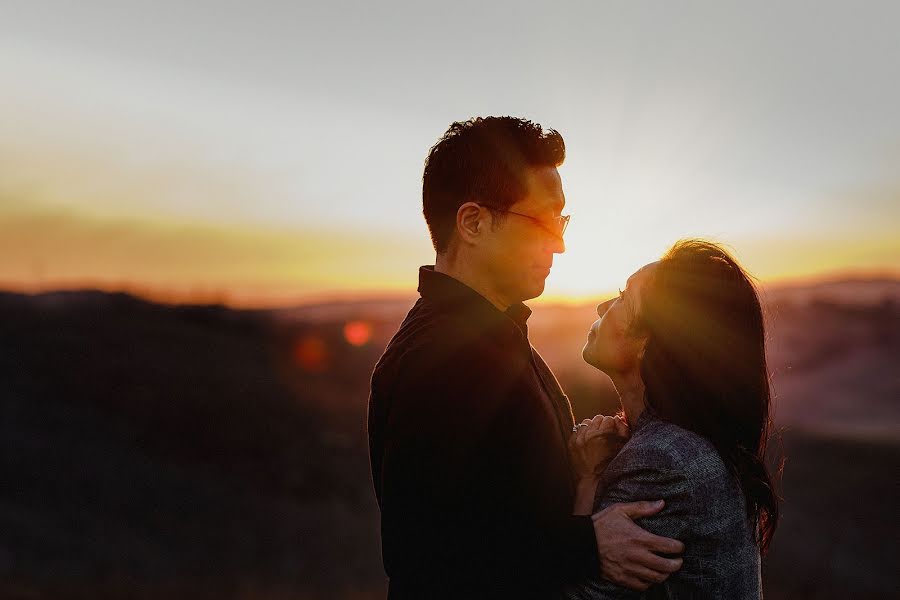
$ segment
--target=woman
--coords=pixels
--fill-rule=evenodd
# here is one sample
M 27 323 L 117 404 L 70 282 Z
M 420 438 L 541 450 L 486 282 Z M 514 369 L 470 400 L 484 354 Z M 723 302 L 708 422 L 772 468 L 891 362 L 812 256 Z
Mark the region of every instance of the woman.
M 571 446 L 579 480 L 575 514 L 591 514 L 618 502 L 663 498 L 666 507 L 658 514 L 639 523 L 653 533 L 681 540 L 685 545 L 682 568 L 662 583 L 653 582 L 647 573 L 630 573 L 634 583 L 647 589 L 636 593 L 599 578 L 568 590 L 568 598 L 761 598 L 760 555 L 770 543 L 778 521 L 778 503 L 764 460 L 770 421 L 770 390 L 766 367 L 763 316 L 756 291 L 747 274 L 727 252 L 713 243 L 695 240 L 679 242 L 660 261 L 647 265 L 633 275 L 619 297 L 601 304 L 582 354 L 586 361 L 611 377 L 619 395 L 625 418 L 597 417 L 578 426 Z

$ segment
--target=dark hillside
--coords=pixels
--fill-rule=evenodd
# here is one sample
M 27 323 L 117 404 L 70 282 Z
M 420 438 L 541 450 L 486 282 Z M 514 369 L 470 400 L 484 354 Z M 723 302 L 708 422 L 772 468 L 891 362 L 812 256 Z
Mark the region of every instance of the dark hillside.
M 381 598 L 385 590 L 378 542 L 378 515 L 369 480 L 364 411 L 371 369 L 410 304 L 406 301 L 339 304 L 286 311 L 236 311 L 217 306 L 163 306 L 120 294 L 78 292 L 26 296 L 0 293 L 0 582 L 0 598 L 298 598 Z M 770 302 L 770 359 L 787 456 L 782 526 L 763 568 L 767 598 L 889 597 L 896 594 L 893 565 L 900 536 L 893 514 L 899 500 L 895 479 L 900 467 L 900 305 L 893 296 L 851 303 L 803 289 L 803 295 L 780 293 Z M 592 307 L 537 307 L 530 323 L 533 342 L 557 373 L 580 418 L 615 408 L 615 396 L 607 379 L 580 361 L 580 350 L 593 315 Z

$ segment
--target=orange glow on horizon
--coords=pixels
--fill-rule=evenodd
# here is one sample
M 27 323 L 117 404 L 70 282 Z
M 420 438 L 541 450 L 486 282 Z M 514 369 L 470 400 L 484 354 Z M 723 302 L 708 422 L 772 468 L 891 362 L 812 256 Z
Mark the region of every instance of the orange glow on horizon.
M 80 289 L 125 292 L 164 303 L 222 304 L 237 308 L 268 308 L 346 300 L 415 298 L 418 266 L 434 261 L 427 235 L 405 238 L 374 232 L 281 231 L 247 228 L 100 220 L 76 215 L 25 214 L 0 211 L 0 289 L 25 293 Z M 726 241 L 740 262 L 763 284 L 834 278 L 836 274 L 900 277 L 900 237 L 881 230 L 866 237 L 806 238 Z M 559 258 L 547 282 L 545 294 L 529 302 L 540 304 L 579 304 L 593 302 L 610 294 L 641 266 L 657 258 L 659 251 L 634 252 L 628 257 L 604 257 L 584 239 Z M 346 335 L 349 344 L 364 337 L 357 325 L 356 333 Z

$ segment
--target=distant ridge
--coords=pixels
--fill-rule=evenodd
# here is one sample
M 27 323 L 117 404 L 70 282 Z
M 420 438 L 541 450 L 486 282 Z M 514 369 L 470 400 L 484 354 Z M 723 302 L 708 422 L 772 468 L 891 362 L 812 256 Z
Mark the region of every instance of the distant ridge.
M 169 307 L 202 307 L 238 313 L 266 313 L 281 321 L 311 320 L 316 321 L 329 320 L 348 313 L 361 314 L 367 318 L 380 318 L 408 310 L 417 298 L 416 293 L 386 295 L 382 293 L 354 297 L 318 298 L 307 301 L 298 301 L 295 305 L 253 308 L 235 307 L 223 302 L 168 302 L 133 292 L 92 289 L 62 289 L 33 293 L 0 289 L 0 305 L 20 304 L 51 309 L 56 306 L 99 305 L 139 305 Z M 760 285 L 767 300 L 776 301 L 787 299 L 798 301 L 819 300 L 869 304 L 886 300 L 900 301 L 900 274 L 881 273 L 868 276 L 864 274 L 836 274 L 829 277 L 807 280 L 764 282 Z M 589 299 L 569 305 L 593 305 L 597 299 Z M 556 306 L 555 301 L 542 302 L 542 309 Z
M 900 277 L 895 278 L 883 276 L 869 278 L 861 277 L 846 277 L 807 282 L 785 282 L 763 286 L 764 294 L 769 301 L 781 301 L 786 300 L 804 303 L 811 301 L 826 301 L 850 304 L 875 304 L 887 301 L 900 302 Z
M 417 299 L 411 296 L 404 298 L 385 298 L 344 300 L 304 305 L 292 308 L 269 309 L 275 319 L 288 322 L 301 320 L 315 322 L 333 320 L 352 313 L 356 318 L 371 319 L 378 319 L 391 318 L 399 314 L 403 314 L 410 309 Z

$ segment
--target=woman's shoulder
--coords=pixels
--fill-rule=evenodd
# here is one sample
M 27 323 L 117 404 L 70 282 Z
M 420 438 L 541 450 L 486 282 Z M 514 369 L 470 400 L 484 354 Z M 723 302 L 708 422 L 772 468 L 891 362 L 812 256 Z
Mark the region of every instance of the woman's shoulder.
M 693 480 L 706 480 L 727 476 L 727 469 L 713 445 L 705 438 L 694 432 L 645 412 L 641 416 L 633 428 L 632 436 L 609 466 L 613 469 L 645 469 L 678 470 L 685 478 Z
M 733 543 L 735 552 L 751 552 L 755 548 L 746 518 L 745 503 L 739 484 L 710 442 L 698 434 L 648 414 L 637 423 L 630 439 L 605 470 L 594 508 L 602 509 L 612 503 L 662 498 L 666 501 L 666 509 L 658 517 L 658 534 L 685 540 L 703 540 L 713 554 L 723 552 L 721 543 Z M 698 552 L 705 551 L 702 544 L 695 547 Z
M 758 592 L 759 554 L 753 539 L 752 527 L 746 516 L 744 499 L 737 481 L 728 470 L 711 443 L 698 434 L 649 414 L 640 418 L 633 428 L 631 438 L 607 468 L 595 499 L 595 510 L 601 510 L 616 502 L 665 499 L 665 507 L 659 514 L 637 521 L 642 527 L 655 534 L 678 539 L 685 543 L 684 563 L 680 571 L 673 575 L 662 587 L 671 597 L 733 597 L 735 589 L 748 590 L 751 597 Z

